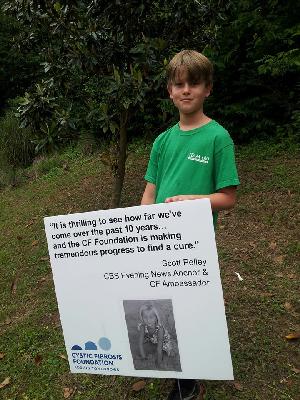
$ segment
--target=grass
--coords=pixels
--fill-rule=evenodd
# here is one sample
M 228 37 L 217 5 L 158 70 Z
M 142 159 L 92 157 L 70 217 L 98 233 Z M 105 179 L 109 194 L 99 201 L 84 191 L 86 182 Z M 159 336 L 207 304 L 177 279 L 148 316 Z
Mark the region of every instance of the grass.
M 237 158 L 242 185 L 239 191 L 238 203 L 234 211 L 221 212 L 217 237 L 227 317 L 236 382 L 208 382 L 209 400 L 299 400 L 300 385 L 299 374 L 300 365 L 299 341 L 288 341 L 284 338 L 288 333 L 300 331 L 299 320 L 300 310 L 297 256 L 299 252 L 298 230 L 299 178 L 300 174 L 299 157 L 284 148 L 260 144 L 238 149 Z M 168 380 L 147 379 L 146 387 L 138 393 L 131 390 L 136 378 L 70 374 L 65 356 L 64 344 L 57 306 L 43 225 L 43 216 L 89 211 L 108 208 L 111 183 L 110 171 L 101 161 L 101 155 L 84 156 L 72 149 L 48 159 L 42 159 L 25 171 L 18 187 L 5 189 L 0 192 L 0 272 L 1 280 L 0 303 L 0 383 L 10 376 L 10 383 L 0 390 L 0 398 L 7 400 L 56 400 L 66 398 L 85 400 L 137 399 L 144 400 L 164 399 L 170 385 Z M 127 175 L 124 187 L 122 206 L 138 205 L 144 186 L 143 177 L 150 147 L 132 146 L 127 164 Z M 243 281 L 238 281 L 235 271 L 241 274 Z

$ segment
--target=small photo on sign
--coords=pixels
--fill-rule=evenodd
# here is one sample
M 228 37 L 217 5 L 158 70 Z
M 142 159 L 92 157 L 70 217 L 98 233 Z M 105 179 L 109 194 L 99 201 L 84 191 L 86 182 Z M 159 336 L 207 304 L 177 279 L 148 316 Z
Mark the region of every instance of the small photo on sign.
M 181 371 L 180 358 L 172 303 L 172 299 L 159 299 L 155 300 L 124 300 L 123 303 L 124 308 L 130 346 L 134 367 L 137 370 L 148 370 Z

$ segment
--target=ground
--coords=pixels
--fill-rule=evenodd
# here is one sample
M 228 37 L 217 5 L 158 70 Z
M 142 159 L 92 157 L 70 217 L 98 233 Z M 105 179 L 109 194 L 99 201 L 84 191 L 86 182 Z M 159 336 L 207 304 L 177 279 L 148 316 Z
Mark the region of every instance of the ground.
M 300 331 L 299 272 L 299 184 L 300 169 L 299 156 L 278 148 L 271 148 L 266 143 L 237 149 L 237 158 L 241 182 L 236 209 L 220 214 L 217 241 L 235 377 L 235 382 L 208 382 L 209 400 L 300 400 L 300 364 L 299 339 L 287 340 L 286 335 Z M 70 151 L 51 161 L 41 160 L 26 172 L 27 178 L 16 187 L 3 189 L 0 193 L 0 272 L 1 282 L 0 305 L 0 398 L 28 400 L 71 398 L 75 400 L 150 399 L 164 399 L 171 383 L 166 380 L 148 379 L 133 386 L 139 380 L 135 378 L 74 375 L 69 373 L 57 306 L 43 225 L 43 216 L 87 211 L 108 208 L 111 179 L 110 169 L 102 161 L 101 155 L 81 156 Z M 138 204 L 144 188 L 143 174 L 146 167 L 150 146 L 132 145 L 127 164 L 127 172 L 122 201 L 124 207 Z M 239 280 L 237 272 L 243 280 Z

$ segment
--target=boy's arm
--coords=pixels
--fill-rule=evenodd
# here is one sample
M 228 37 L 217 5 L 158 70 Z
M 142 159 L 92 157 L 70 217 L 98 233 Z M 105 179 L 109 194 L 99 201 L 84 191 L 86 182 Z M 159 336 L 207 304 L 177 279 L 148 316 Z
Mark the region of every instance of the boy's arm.
M 236 186 L 229 186 L 219 190 L 215 193 L 208 195 L 179 195 L 170 197 L 165 200 L 165 202 L 170 202 L 188 200 L 193 200 L 198 199 L 209 198 L 211 202 L 212 211 L 219 211 L 228 209 L 233 208 L 236 202 Z
M 147 205 L 154 204 L 155 202 L 156 189 L 156 185 L 152 183 L 148 182 L 147 182 L 143 196 L 142 195 L 141 205 Z

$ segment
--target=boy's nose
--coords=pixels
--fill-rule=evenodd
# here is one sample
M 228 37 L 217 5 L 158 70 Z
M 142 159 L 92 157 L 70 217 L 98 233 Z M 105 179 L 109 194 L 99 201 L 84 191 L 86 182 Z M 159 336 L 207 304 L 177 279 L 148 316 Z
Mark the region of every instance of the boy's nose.
M 185 83 L 183 88 L 183 92 L 185 93 L 189 93 L 190 89 L 190 87 L 189 83 Z

